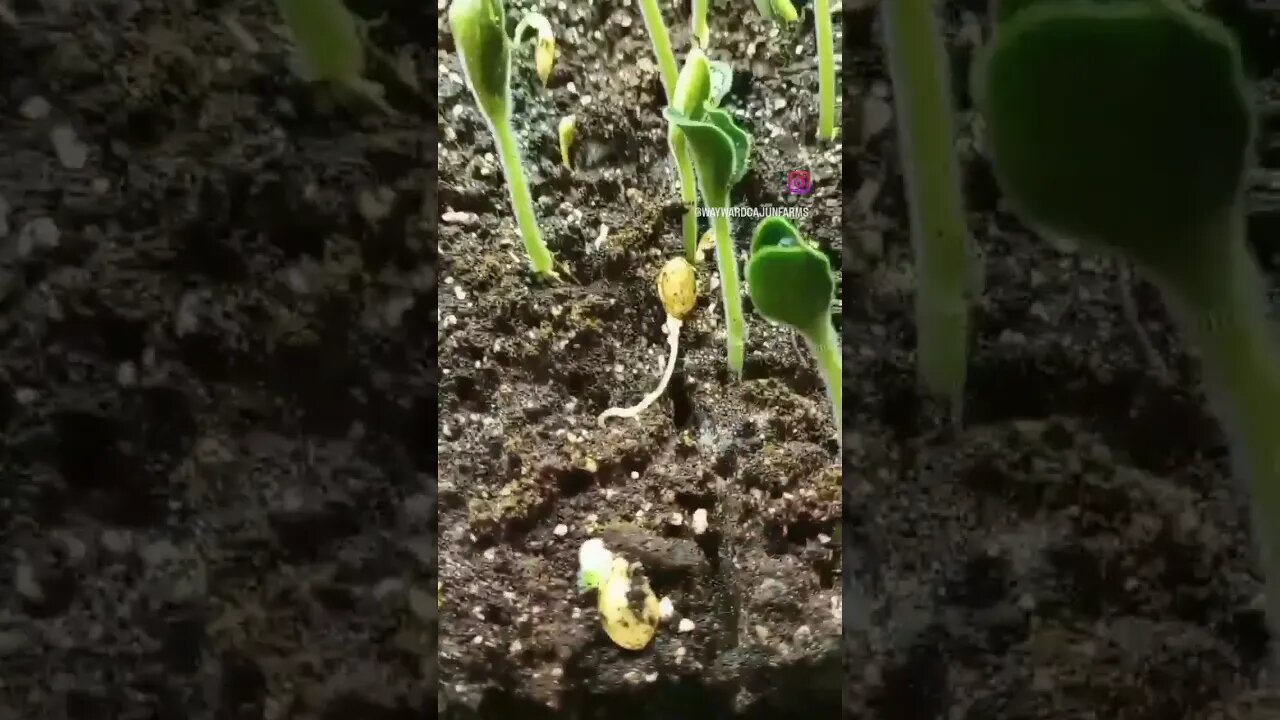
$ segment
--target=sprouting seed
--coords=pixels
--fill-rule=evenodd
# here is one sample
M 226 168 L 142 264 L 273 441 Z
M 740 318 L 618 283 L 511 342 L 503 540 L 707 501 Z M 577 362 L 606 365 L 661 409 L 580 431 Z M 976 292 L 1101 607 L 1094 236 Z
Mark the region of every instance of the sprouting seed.
M 655 402 L 664 392 L 672 376 L 678 354 L 679 335 L 683 319 L 693 308 L 696 303 L 696 273 L 692 265 L 681 256 L 669 260 L 660 271 L 656 282 L 659 297 L 666 312 L 664 327 L 668 337 L 669 353 L 663 375 L 657 388 L 648 394 L 636 405 L 625 408 L 609 408 L 598 416 L 598 423 L 602 426 L 608 417 L 634 418 Z
M 535 67 L 538 76 L 543 86 L 547 86 L 557 55 L 557 46 L 552 27 L 546 17 L 538 13 L 529 13 L 523 17 L 516 27 L 513 37 L 514 44 L 519 45 L 522 41 L 525 31 L 531 28 L 536 30 Z

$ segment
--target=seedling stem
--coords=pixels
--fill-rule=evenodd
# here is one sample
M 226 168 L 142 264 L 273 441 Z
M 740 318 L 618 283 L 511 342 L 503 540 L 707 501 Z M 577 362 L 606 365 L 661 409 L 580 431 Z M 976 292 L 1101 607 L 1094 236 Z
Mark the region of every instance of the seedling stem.
M 697 202 L 697 186 L 693 163 L 684 137 L 677 127 L 668 126 L 668 142 L 677 171 L 680 188 L 681 201 L 685 208 L 682 225 L 686 259 L 691 263 L 697 263 L 698 226 L 696 210 Z M 678 76 L 678 65 L 672 49 L 669 34 L 656 0 L 640 0 L 641 12 L 654 50 L 667 103 L 671 105 Z
M 541 235 L 527 181 L 517 140 L 509 121 L 500 123 L 490 122 L 490 128 L 497 144 L 502 167 L 509 187 L 511 200 L 526 251 L 536 272 L 548 276 L 556 276 L 553 257 Z
M 818 55 L 819 87 L 820 100 L 819 115 L 819 140 L 834 140 L 837 133 L 835 103 L 835 83 L 833 30 L 829 0 L 815 0 L 814 4 L 816 43 Z M 893 6 L 898 0 L 884 3 Z
M 954 144 L 955 135 L 948 66 L 933 0 L 894 0 L 880 5 L 894 96 L 902 170 L 905 177 L 917 277 L 916 304 L 918 373 L 925 388 L 951 402 L 953 419 L 958 419 L 963 397 L 967 366 L 970 294 L 977 295 L 977 269 L 967 229 Z
M 729 367 L 735 374 L 740 375 L 744 366 L 746 326 L 743 313 L 739 282 L 739 274 L 729 218 L 721 212 L 713 218 L 713 229 L 715 233 L 717 269 L 719 273 L 727 335 L 727 350 Z
M 709 43 L 709 30 L 707 22 L 707 15 L 709 0 L 692 0 L 691 17 L 691 33 L 694 40 L 701 48 L 707 48 Z

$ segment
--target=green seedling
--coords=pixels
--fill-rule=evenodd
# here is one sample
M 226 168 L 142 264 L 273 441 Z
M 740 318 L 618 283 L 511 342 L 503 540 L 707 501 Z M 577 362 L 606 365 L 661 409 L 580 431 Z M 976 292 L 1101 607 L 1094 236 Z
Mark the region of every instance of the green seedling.
M 495 140 L 509 189 L 512 204 L 527 254 L 536 273 L 544 277 L 557 278 L 553 257 L 541 235 L 523 166 L 519 146 L 511 124 L 510 61 L 510 42 L 505 31 L 506 16 L 502 0 L 455 0 L 450 8 L 448 17 L 464 76 Z
M 666 312 L 665 330 L 667 334 L 669 352 L 663 375 L 656 389 L 648 394 L 636 405 L 624 408 L 609 408 L 598 416 L 598 424 L 603 426 L 608 417 L 636 418 L 662 395 L 671 379 L 678 355 L 679 335 L 683 320 L 696 304 L 696 275 L 693 265 L 680 256 L 668 261 L 659 272 L 656 285 L 660 299 Z
M 975 68 L 975 100 L 987 126 L 987 144 L 997 179 L 1014 208 L 1030 226 L 1127 258 L 1159 288 L 1182 332 L 1200 352 L 1206 392 L 1231 444 L 1234 474 L 1250 490 L 1256 537 L 1266 580 L 1266 610 L 1272 638 L 1280 637 L 1280 352 L 1269 320 L 1262 276 L 1246 245 L 1243 198 L 1255 123 L 1238 44 L 1221 22 L 1189 8 L 1180 0 L 1119 0 L 1109 3 L 1062 0 L 1009 5 Z
M 835 281 L 828 258 L 802 237 L 790 221 L 780 216 L 765 218 L 755 229 L 747 271 L 750 293 L 756 312 L 766 319 L 792 328 L 804 339 L 812 354 L 826 387 L 838 439 L 842 432 L 842 367 L 841 344 L 831 320 Z
M 829 0 L 814 0 L 815 28 L 816 47 L 818 55 L 819 89 L 819 127 L 818 136 L 820 140 L 836 140 L 838 129 L 836 124 L 834 50 L 832 14 Z M 890 5 L 896 4 L 896 1 L 884 3 Z
M 755 0 L 755 4 L 761 15 L 767 19 L 774 20 L 779 20 L 788 24 L 798 21 L 798 13 L 795 7 L 790 0 Z
M 915 305 L 917 329 L 917 362 L 920 381 L 928 391 L 950 401 L 953 421 L 960 421 L 967 366 L 970 303 L 980 293 L 978 264 L 966 223 L 957 158 L 954 148 L 955 126 L 949 68 L 934 0 L 896 0 L 880 5 L 897 121 L 897 134 L 910 214 L 910 226 L 917 278 Z
M 577 125 L 576 116 L 569 115 L 561 119 L 558 125 L 558 130 L 559 150 L 563 167 L 572 171 L 571 158 L 571 148 L 577 136 Z
M 709 28 L 707 22 L 707 16 L 709 0 L 692 0 L 691 15 L 691 33 L 692 37 L 699 47 L 706 49 L 709 45 Z
M 340 0 L 277 0 L 277 7 L 287 26 L 297 52 L 294 64 L 295 71 L 307 82 L 324 83 L 335 90 L 340 100 L 360 99 L 370 103 L 389 115 L 397 114 L 385 100 L 383 86 L 366 78 L 366 24 L 356 18 Z
M 686 138 L 693 157 L 700 193 L 707 206 L 713 209 L 712 226 L 716 240 L 716 252 L 726 324 L 728 365 L 734 374 L 741 376 L 745 354 L 746 326 L 742 311 L 737 259 L 734 249 L 729 215 L 730 191 L 743 177 L 747 171 L 752 142 L 751 136 L 737 124 L 727 111 L 710 105 L 711 77 L 709 62 L 701 51 L 695 47 L 689 54 L 679 77 L 672 104 L 663 111 L 667 119 Z M 696 256 L 696 242 L 693 251 Z
M 668 143 L 677 171 L 681 201 L 685 208 L 682 220 L 682 230 L 686 259 L 692 263 L 696 263 L 698 234 L 697 211 L 697 187 L 692 159 L 685 139 L 676 126 L 668 126 Z M 671 45 L 669 34 L 656 0 L 640 0 L 641 13 L 651 41 L 660 72 L 660 76 L 667 102 L 671 104 L 678 78 L 678 67 Z
M 523 17 L 516 27 L 515 31 L 512 36 L 514 44 L 519 45 L 523 40 L 526 30 L 536 30 L 535 60 L 535 70 L 543 86 L 547 86 L 557 55 L 556 41 L 550 23 L 545 16 L 538 13 L 529 13 Z

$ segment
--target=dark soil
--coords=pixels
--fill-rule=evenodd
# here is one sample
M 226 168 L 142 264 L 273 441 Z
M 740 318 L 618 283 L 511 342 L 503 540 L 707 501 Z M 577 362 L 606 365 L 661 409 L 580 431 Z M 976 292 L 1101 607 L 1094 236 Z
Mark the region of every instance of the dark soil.
M 666 352 L 662 311 L 653 283 L 664 260 L 682 252 L 675 180 L 667 151 L 663 93 L 637 3 L 608 1 L 540 5 L 556 29 L 562 53 L 548 88 L 539 86 L 528 45 L 513 53 L 516 131 L 522 140 L 543 232 L 573 276 L 556 285 L 539 284 L 524 270 L 525 262 L 492 140 L 463 82 L 444 19 L 440 20 L 440 326 L 441 700 L 446 717 L 594 718 L 791 717 L 837 715 L 840 682 L 839 477 L 835 439 L 821 380 L 787 334 L 750 313 L 745 379 L 727 377 L 719 293 L 710 261 L 702 273 L 699 308 L 682 329 L 680 362 L 668 394 L 639 418 L 596 427 L 596 415 L 612 405 L 631 405 L 655 386 Z M 732 61 L 736 80 L 724 104 L 739 114 L 757 138 L 753 167 L 737 192 L 739 205 L 805 204 L 813 212 L 798 225 L 840 264 L 841 187 L 840 148 L 815 143 L 817 79 L 811 16 L 790 28 L 773 28 L 749 5 L 717 5 L 711 10 L 712 57 Z M 643 652 L 629 652 L 613 645 L 601 628 L 593 597 L 576 592 L 577 552 L 584 539 L 601 536 L 624 555 L 643 560 L 658 595 L 667 595 L 695 629 L 681 634 L 674 619 Z M 555 130 L 560 117 L 575 113 L 579 128 L 573 173 L 560 166 Z M 662 2 L 679 57 L 688 46 L 688 17 Z M 798 200 L 787 195 L 787 172 L 811 169 L 816 191 Z M 745 252 L 754 219 L 734 223 L 739 253 Z M 691 519 L 699 508 L 708 512 L 709 531 L 695 536 Z M 522 17 L 528 3 L 507 6 L 510 24 Z
M 427 716 L 435 707 L 434 339 L 435 259 L 427 212 L 435 145 L 423 102 L 402 84 L 390 93 L 404 116 L 394 119 L 338 109 L 292 75 L 273 2 L 177 3 L 148 0 L 91 3 L 18 0 L 0 22 L 0 549 L 0 719 L 170 718 L 387 720 Z M 431 12 L 417 3 L 352 3 L 365 16 L 389 15 L 372 37 L 388 53 L 412 52 L 425 83 Z M 225 12 L 261 47 L 252 52 L 227 28 Z
M 847 624 L 845 717 L 890 720 L 952 720 L 1273 718 L 1280 703 L 1245 696 L 1258 687 L 1269 641 L 1264 627 L 1242 493 L 1228 475 L 1225 442 L 1198 389 L 1198 370 L 1171 326 L 1153 287 L 1133 282 L 1141 324 L 1171 371 L 1166 379 L 1146 360 L 1133 327 L 1123 318 L 1121 276 L 1113 262 L 1033 238 L 1005 209 L 985 161 L 973 150 L 974 124 L 965 81 L 975 41 L 985 32 L 985 2 L 948 3 L 948 23 L 965 128 L 961 145 L 972 228 L 985 256 L 986 292 L 977 313 L 978 338 L 971 362 L 964 431 L 953 435 L 915 390 L 909 237 L 893 133 L 845 139 L 853 167 L 846 175 L 846 216 L 853 215 L 846 256 L 845 343 L 856 348 L 846 395 L 844 558 L 863 604 L 846 599 L 845 609 L 863 612 Z M 1279 117 L 1266 120 L 1259 142 L 1261 166 L 1250 192 L 1249 235 L 1259 259 L 1275 277 L 1280 241 L 1280 129 Z M 1280 13 L 1249 11 L 1239 3 L 1209 3 L 1240 32 L 1264 105 L 1280 101 Z M 872 12 L 863 8 L 846 17 L 846 91 L 887 82 Z M 1248 715 L 1250 703 L 1274 714 Z

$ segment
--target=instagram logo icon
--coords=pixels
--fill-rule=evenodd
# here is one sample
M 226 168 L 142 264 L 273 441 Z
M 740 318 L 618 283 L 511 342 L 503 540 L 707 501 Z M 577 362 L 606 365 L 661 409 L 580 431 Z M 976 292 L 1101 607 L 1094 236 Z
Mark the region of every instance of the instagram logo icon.
M 795 170 L 789 172 L 787 185 L 789 193 L 795 195 L 809 195 L 812 191 L 812 180 L 811 173 L 806 170 Z

